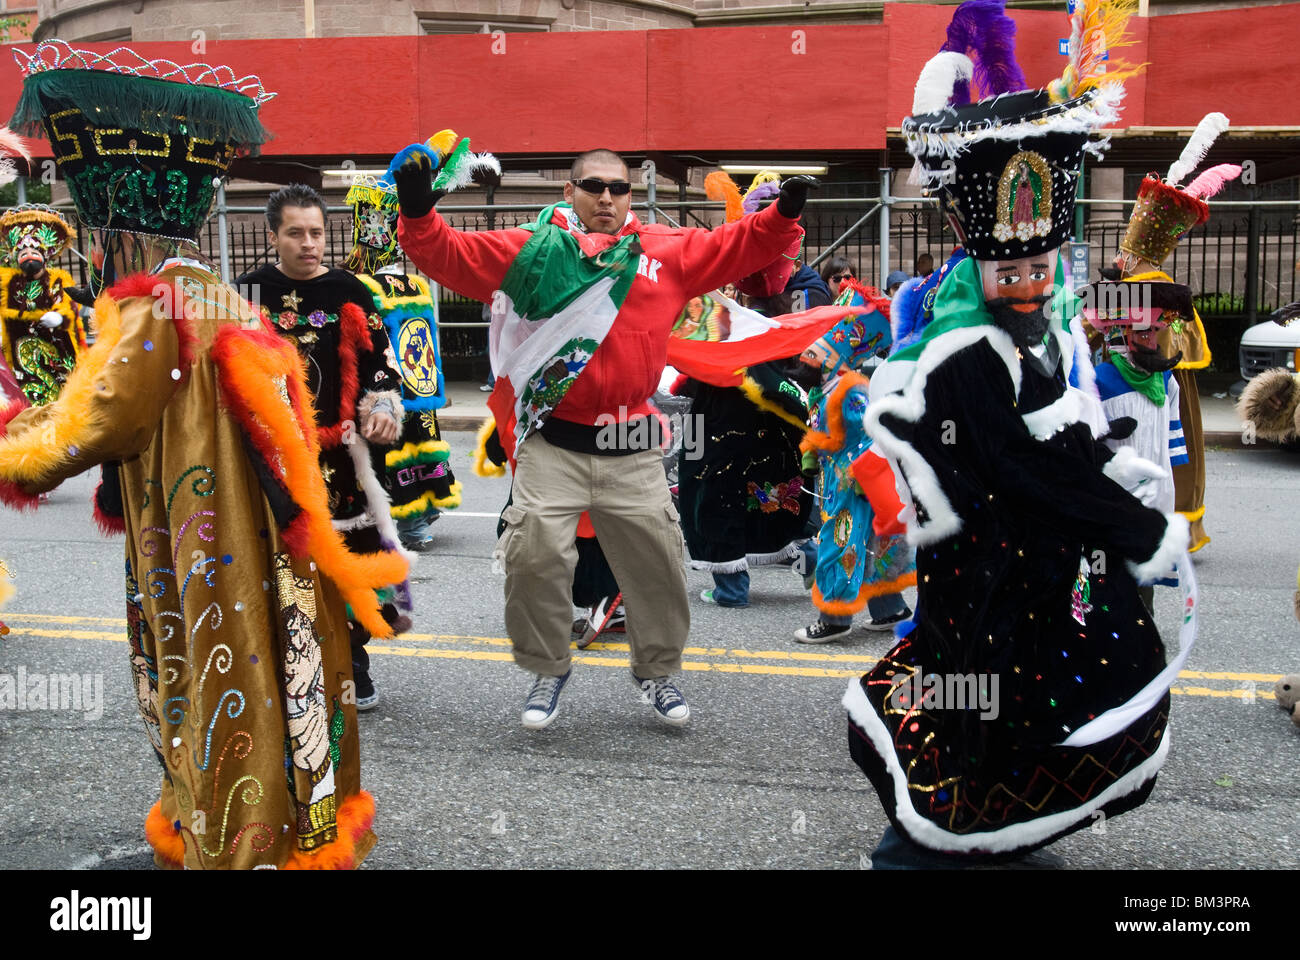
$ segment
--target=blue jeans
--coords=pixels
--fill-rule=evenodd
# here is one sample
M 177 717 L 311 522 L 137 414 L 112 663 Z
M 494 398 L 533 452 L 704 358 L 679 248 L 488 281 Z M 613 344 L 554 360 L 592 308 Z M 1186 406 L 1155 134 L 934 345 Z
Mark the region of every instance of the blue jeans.
M 867 599 L 867 612 L 873 620 L 881 620 L 908 613 L 908 607 L 901 593 L 880 595 Z M 853 617 L 832 615 L 821 612 L 819 618 L 821 622 L 838 626 L 848 626 L 852 624 Z
M 732 573 L 712 573 L 715 586 L 713 592 L 713 597 L 716 604 L 720 606 L 740 607 L 748 605 L 748 594 L 750 579 L 747 571 L 743 570 Z

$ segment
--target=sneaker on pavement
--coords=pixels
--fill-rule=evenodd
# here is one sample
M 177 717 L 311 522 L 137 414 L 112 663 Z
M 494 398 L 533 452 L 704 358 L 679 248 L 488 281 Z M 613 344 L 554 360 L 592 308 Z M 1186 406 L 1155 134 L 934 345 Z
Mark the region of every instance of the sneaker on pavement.
M 875 631 L 888 631 L 892 632 L 895 626 L 900 623 L 909 620 L 913 615 L 910 609 L 892 616 L 880 619 L 874 619 L 863 625 L 864 629 Z
M 626 633 L 626 615 L 624 603 L 619 603 L 605 625 L 602 632 L 607 633 L 611 632 L 620 633 Z
M 664 722 L 676 726 L 682 726 L 689 720 L 690 710 L 679 689 L 666 677 L 643 679 L 632 673 L 633 680 L 641 690 L 643 701 L 651 704 L 657 717 Z
M 354 678 L 356 693 L 356 708 L 358 712 L 365 712 L 375 709 L 379 702 L 379 695 L 367 671 L 356 669 L 354 664 Z
M 522 724 L 526 729 L 537 730 L 543 729 L 553 721 L 558 713 L 559 698 L 562 690 L 571 675 L 571 670 L 560 677 L 537 675 L 531 688 L 521 718 Z
M 700 598 L 706 603 L 715 605 L 725 608 L 740 608 L 747 607 L 748 603 L 735 604 L 731 603 L 722 603 L 717 600 L 714 595 L 714 590 L 707 589 L 700 592 Z
M 571 642 L 577 643 L 580 649 L 585 646 L 583 640 L 588 631 L 589 621 L 587 616 L 575 616 L 571 626 Z
M 819 620 L 807 627 L 798 629 L 794 635 L 796 642 L 811 644 L 818 644 L 830 642 L 847 636 L 851 630 L 851 625 L 835 625 L 826 623 Z

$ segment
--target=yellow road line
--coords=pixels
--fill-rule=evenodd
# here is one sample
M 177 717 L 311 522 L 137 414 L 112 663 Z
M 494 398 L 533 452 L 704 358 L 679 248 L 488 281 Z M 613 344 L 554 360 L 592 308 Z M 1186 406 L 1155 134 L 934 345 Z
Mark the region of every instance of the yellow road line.
M 821 678 L 846 678 L 861 675 L 863 668 L 847 669 L 762 663 L 739 663 L 684 660 L 682 671 Z M 7 640 L 21 637 L 98 640 L 125 642 L 125 636 L 119 631 L 71 630 L 16 626 L 19 619 L 58 623 L 70 621 L 125 625 L 125 621 L 108 618 L 58 618 L 50 616 L 23 614 L 8 617 L 15 625 Z M 683 651 L 686 656 L 705 656 L 788 661 L 875 664 L 879 658 L 794 651 L 753 651 L 744 649 L 687 647 Z M 505 651 L 383 645 L 367 644 L 368 651 L 376 654 L 437 659 L 512 662 L 512 653 Z M 583 652 L 572 655 L 573 662 L 616 668 L 629 668 L 630 660 L 622 657 L 591 656 L 603 652 L 631 652 L 626 643 L 594 643 Z M 1171 687 L 1173 695 L 1246 699 L 1276 699 L 1271 691 L 1248 689 L 1225 690 L 1199 686 Z M 1281 674 L 1181 671 L 1178 678 L 1185 680 L 1217 680 L 1272 684 Z M 511 646 L 508 638 L 456 635 L 406 634 L 393 639 L 400 641 L 431 640 L 503 647 Z

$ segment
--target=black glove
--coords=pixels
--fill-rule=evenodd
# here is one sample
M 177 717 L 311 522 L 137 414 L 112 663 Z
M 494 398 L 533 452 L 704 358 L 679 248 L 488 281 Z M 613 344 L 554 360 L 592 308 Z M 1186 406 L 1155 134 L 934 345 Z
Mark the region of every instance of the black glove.
M 429 157 L 425 153 L 416 151 L 412 153 L 393 174 L 401 215 L 411 218 L 422 218 L 428 214 L 443 193 L 433 191 L 432 182 L 433 173 Z
M 1137 425 L 1137 419 L 1130 417 L 1120 417 L 1108 421 L 1109 432 L 1102 439 L 1114 440 L 1118 441 L 1127 439 L 1135 432 Z
M 818 182 L 814 177 L 800 175 L 790 178 L 784 181 L 781 186 L 777 201 L 777 209 L 783 216 L 793 219 L 799 217 L 806 203 L 809 190 L 819 186 Z

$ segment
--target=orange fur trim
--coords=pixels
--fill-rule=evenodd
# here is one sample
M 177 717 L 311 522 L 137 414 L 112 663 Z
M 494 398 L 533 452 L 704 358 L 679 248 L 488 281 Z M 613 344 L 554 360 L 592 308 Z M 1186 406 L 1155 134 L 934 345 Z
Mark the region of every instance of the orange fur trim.
M 916 586 L 916 572 L 912 571 L 898 578 L 887 581 L 878 581 L 863 584 L 856 599 L 851 601 L 829 601 L 824 598 L 818 586 L 814 584 L 812 595 L 813 603 L 822 611 L 833 616 L 851 616 L 861 611 L 869 599 L 878 596 L 896 593 L 907 587 Z
M 183 867 L 185 859 L 184 839 L 182 834 L 176 830 L 174 824 L 162 815 L 160 802 L 156 802 L 151 808 L 145 822 L 145 836 L 157 855 L 169 866 L 178 868 Z
M 355 861 L 355 849 L 357 841 L 371 828 L 375 814 L 375 804 L 372 795 L 363 790 L 347 799 L 339 806 L 337 816 L 338 838 L 313 852 L 297 851 L 282 868 L 291 870 L 314 869 L 355 869 L 358 865 Z
M 306 553 L 337 586 L 354 615 L 373 637 L 392 637 L 392 629 L 380 614 L 380 602 L 375 591 L 405 580 L 410 566 L 405 558 L 392 551 L 360 555 L 347 550 L 342 535 L 332 527 L 327 490 L 319 469 L 319 444 L 314 426 L 310 396 L 305 385 L 304 362 L 296 350 L 272 333 L 229 326 L 221 328 L 210 351 L 220 370 L 223 402 L 237 417 L 268 464 L 282 466 L 281 481 L 303 512 L 298 519 L 307 536 L 293 539 L 299 546 L 305 538 Z M 274 379 L 285 377 L 291 406 L 284 406 Z
M 839 450 L 845 442 L 845 429 L 843 419 L 842 403 L 849 390 L 856 386 L 866 389 L 869 383 L 868 378 L 852 370 L 843 374 L 827 401 L 827 428 L 826 432 L 809 430 L 800 445 L 800 450 L 804 452 L 817 451 L 830 453 Z
M 57 401 L 19 417 L 15 424 L 10 424 L 10 433 L 0 445 L 0 471 L 5 479 L 13 482 L 28 493 L 42 491 L 49 477 L 70 464 L 74 458 L 67 451 L 86 445 L 88 438 L 104 426 L 86 415 L 94 407 L 95 383 L 121 339 L 121 316 L 117 305 L 108 295 L 101 295 L 95 306 L 96 343 L 83 353 L 68 377 Z M 23 426 L 22 419 L 39 416 L 39 428 L 22 430 L 16 437 L 12 435 L 12 426 Z

